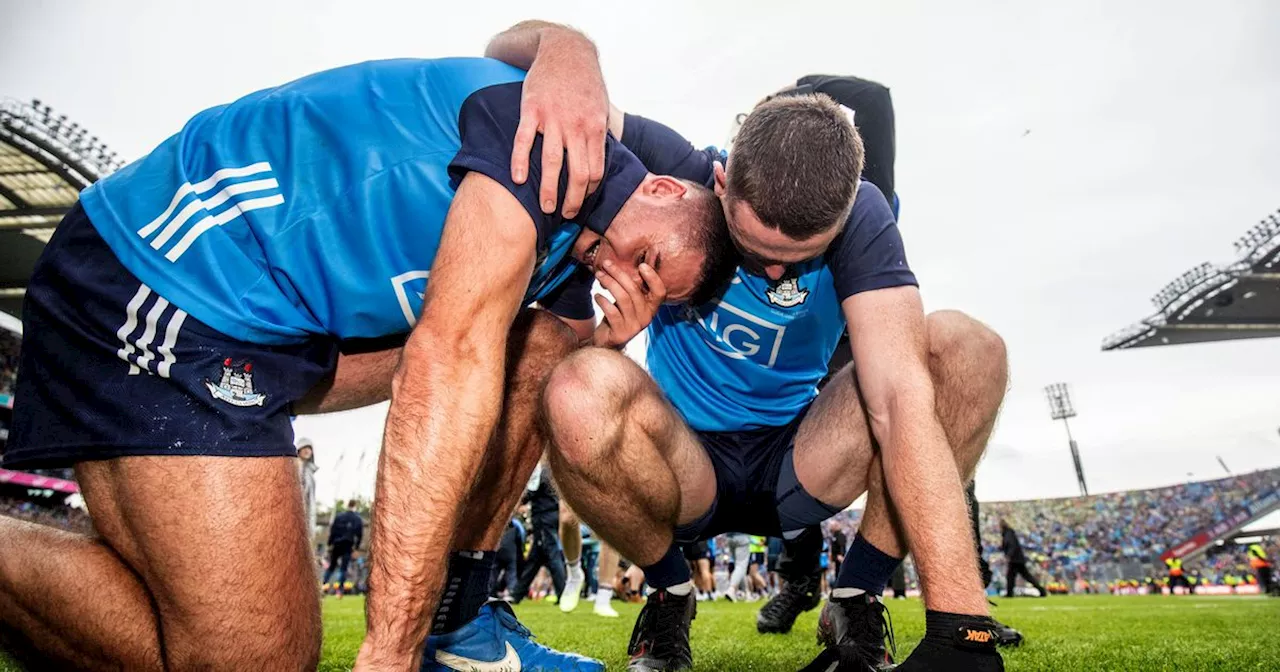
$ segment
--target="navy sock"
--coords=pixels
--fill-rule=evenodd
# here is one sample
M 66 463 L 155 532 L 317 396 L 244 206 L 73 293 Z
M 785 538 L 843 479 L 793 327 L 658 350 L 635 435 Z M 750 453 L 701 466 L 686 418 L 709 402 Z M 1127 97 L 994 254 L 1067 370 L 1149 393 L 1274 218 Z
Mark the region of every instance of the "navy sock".
M 476 617 L 480 609 L 490 597 L 496 555 L 494 551 L 461 551 L 450 554 L 447 578 L 432 624 L 431 634 L 443 634 L 455 631 Z
M 855 537 L 848 550 L 836 580 L 835 588 L 853 588 L 862 590 L 871 595 L 882 595 L 889 580 L 902 559 L 893 557 L 876 548 L 859 533 Z
M 692 576 L 688 563 L 679 547 L 673 543 L 665 554 L 659 561 L 652 565 L 642 567 L 645 574 L 645 579 L 649 586 L 655 589 L 665 589 L 691 580 Z

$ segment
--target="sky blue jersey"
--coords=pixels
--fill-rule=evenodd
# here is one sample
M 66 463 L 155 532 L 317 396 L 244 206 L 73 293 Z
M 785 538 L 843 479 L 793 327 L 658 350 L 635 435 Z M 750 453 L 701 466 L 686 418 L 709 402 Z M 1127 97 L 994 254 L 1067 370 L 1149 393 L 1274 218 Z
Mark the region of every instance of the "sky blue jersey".
M 325 71 L 201 112 L 151 153 L 83 191 L 81 201 L 92 222 L 126 268 L 161 295 L 215 329 L 237 340 L 267 344 L 293 343 L 324 334 L 341 339 L 382 337 L 407 332 L 416 321 L 451 201 L 462 178 L 474 170 L 504 185 L 527 210 L 537 229 L 537 264 L 525 298 L 529 302 L 544 298 L 574 272 L 570 248 L 584 225 L 601 235 L 646 174 L 642 165 L 610 137 L 608 141 L 606 179 L 573 222 L 540 212 L 540 138 L 525 186 L 510 182 L 510 155 L 517 125 L 524 72 L 488 58 L 374 61 Z M 483 272 L 483 257 L 474 260 L 478 274 Z
M 840 303 L 849 296 L 870 290 L 918 284 L 908 265 L 893 213 L 883 194 L 872 184 L 863 180 L 847 223 L 822 257 L 791 266 L 785 277 L 776 282 L 740 269 L 720 300 L 701 307 L 662 306 L 650 326 L 647 362 L 650 373 L 691 428 L 700 431 L 732 431 L 786 425 L 810 404 L 846 325 Z M 719 149 L 699 150 L 666 126 L 629 114 L 625 119 L 623 143 L 653 171 L 713 185 L 713 162 L 725 160 Z

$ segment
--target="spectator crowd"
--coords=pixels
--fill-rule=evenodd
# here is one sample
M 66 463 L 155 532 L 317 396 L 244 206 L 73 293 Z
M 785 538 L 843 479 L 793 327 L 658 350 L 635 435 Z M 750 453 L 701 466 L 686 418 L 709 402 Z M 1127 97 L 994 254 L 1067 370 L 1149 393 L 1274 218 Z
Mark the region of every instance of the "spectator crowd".
M 1162 553 L 1259 498 L 1280 489 L 1280 468 L 1215 480 L 1185 483 L 1167 487 L 1070 498 L 983 503 L 981 509 L 982 542 L 985 554 L 998 577 L 1004 570 L 999 520 L 1006 519 L 1017 529 L 1031 562 L 1041 571 L 1057 581 L 1074 582 L 1080 579 L 1125 574 L 1117 568 L 1155 565 Z M 1227 564 L 1234 566 L 1240 558 L 1222 559 L 1223 567 L 1207 567 L 1200 571 L 1223 573 Z
M 0 394 L 7 395 L 12 394 L 12 390 L 16 377 L 20 340 L 17 336 L 0 328 Z

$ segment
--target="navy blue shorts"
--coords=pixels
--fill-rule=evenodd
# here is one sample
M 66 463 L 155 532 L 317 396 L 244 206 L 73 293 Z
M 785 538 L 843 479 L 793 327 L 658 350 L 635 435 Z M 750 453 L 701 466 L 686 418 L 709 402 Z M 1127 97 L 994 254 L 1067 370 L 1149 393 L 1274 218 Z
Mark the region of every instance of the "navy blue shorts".
M 338 345 L 328 338 L 286 347 L 238 342 L 210 328 L 151 290 L 122 266 L 78 204 L 65 217 L 39 259 L 27 289 L 23 309 L 24 335 L 14 396 L 13 423 L 2 465 L 23 468 L 64 467 L 83 461 L 137 455 L 295 456 L 289 407 L 317 383 L 336 365 Z
M 695 432 L 711 461 L 716 475 L 717 493 L 710 510 L 700 518 L 675 530 L 676 542 L 683 543 L 712 538 L 725 532 L 740 532 L 752 535 L 782 537 L 782 531 L 777 508 L 779 484 L 784 462 L 790 460 L 797 432 L 806 414 L 807 409 L 786 425 L 733 432 Z

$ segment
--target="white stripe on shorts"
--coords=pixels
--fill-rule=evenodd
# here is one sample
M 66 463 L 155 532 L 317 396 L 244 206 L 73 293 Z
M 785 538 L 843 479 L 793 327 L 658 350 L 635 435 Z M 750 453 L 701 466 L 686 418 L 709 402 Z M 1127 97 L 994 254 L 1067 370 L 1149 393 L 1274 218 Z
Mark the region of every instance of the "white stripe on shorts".
M 126 321 L 117 332 L 117 336 L 123 345 L 117 352 L 117 356 L 130 365 L 128 375 L 138 375 L 140 371 L 139 367 L 133 363 L 130 357 L 134 351 L 134 345 L 127 339 L 137 327 L 138 321 L 137 311 L 151 294 L 151 289 L 144 284 L 140 284 L 139 288 L 126 307 Z

